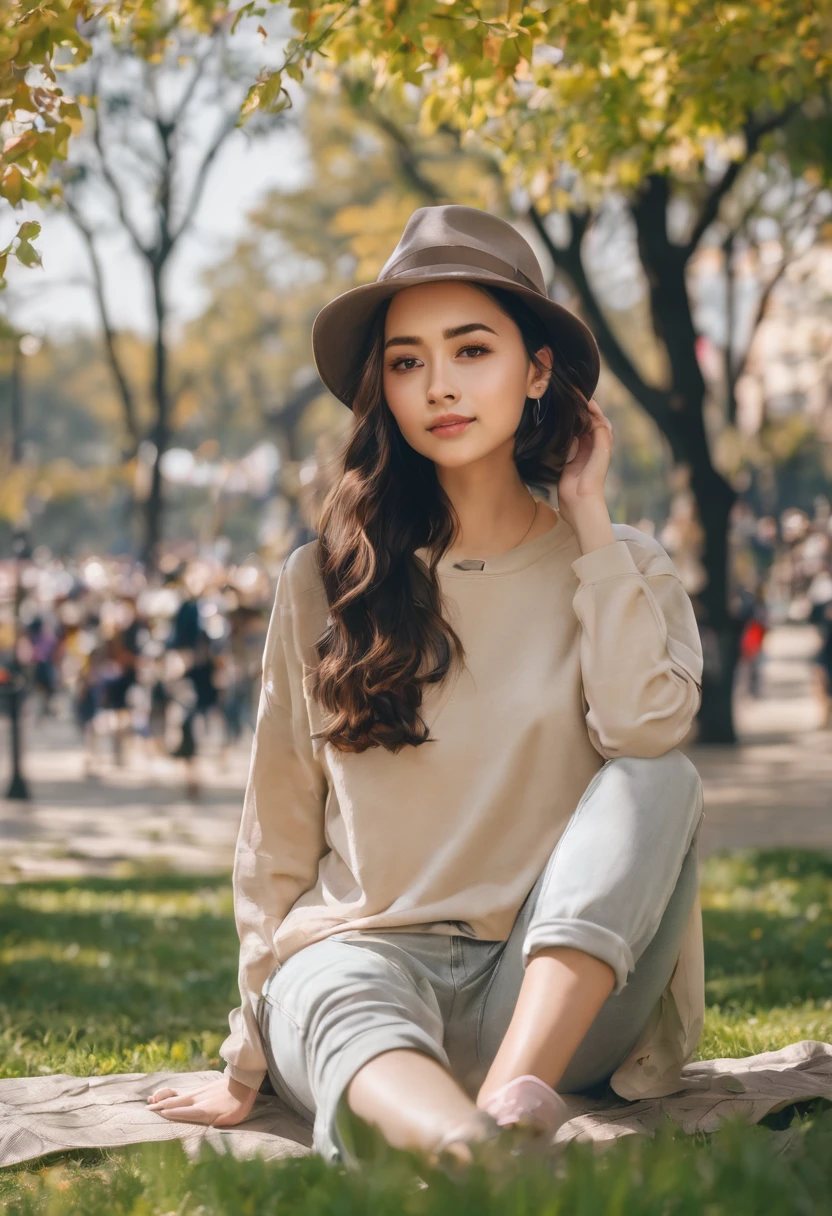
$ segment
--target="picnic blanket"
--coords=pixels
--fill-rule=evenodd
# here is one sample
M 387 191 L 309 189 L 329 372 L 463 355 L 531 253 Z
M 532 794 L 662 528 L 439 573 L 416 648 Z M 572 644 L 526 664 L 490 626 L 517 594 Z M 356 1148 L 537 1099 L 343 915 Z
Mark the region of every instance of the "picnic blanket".
M 235 1127 L 222 1129 L 166 1119 L 146 1108 L 146 1097 L 163 1085 L 192 1090 L 221 1075 L 218 1071 L 109 1074 L 80 1077 L 62 1074 L 0 1080 L 0 1167 L 71 1149 L 125 1146 L 147 1141 L 180 1140 L 189 1159 L 196 1160 L 204 1143 L 243 1159 L 259 1154 L 268 1159 L 307 1155 L 312 1151 L 312 1126 L 292 1112 L 275 1096 L 259 1092 L 249 1117 Z M 666 1115 L 688 1133 L 713 1131 L 724 1118 L 735 1117 L 753 1123 L 794 1103 L 817 1098 L 832 1099 L 832 1044 L 804 1039 L 779 1050 L 737 1059 L 727 1058 L 690 1063 L 683 1069 L 684 1088 L 665 1098 L 628 1102 L 609 1091 L 602 1099 L 565 1095 L 571 1114 L 556 1136 L 557 1142 L 575 1139 L 605 1141 L 629 1134 L 653 1134 Z

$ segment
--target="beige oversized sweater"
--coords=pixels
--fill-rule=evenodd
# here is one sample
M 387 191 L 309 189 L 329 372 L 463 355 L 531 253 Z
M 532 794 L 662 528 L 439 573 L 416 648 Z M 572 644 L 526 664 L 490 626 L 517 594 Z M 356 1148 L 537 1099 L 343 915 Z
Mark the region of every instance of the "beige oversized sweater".
M 589 782 L 608 757 L 662 755 L 685 739 L 701 700 L 702 651 L 692 604 L 669 557 L 656 539 L 628 525 L 613 524 L 614 542 L 582 555 L 574 529 L 561 516 L 551 531 L 463 570 L 447 555 L 438 564 L 445 611 L 467 651 L 466 666 L 426 689 L 421 712 L 436 742 L 391 753 L 379 747 L 351 755 L 309 737 L 326 726 L 328 715 L 309 693 L 316 638 L 325 630 L 328 606 L 316 563 L 316 540 L 295 549 L 281 570 L 264 653 L 263 683 L 251 764 L 233 867 L 234 906 L 240 942 L 239 982 L 241 1005 L 229 1014 L 230 1033 L 219 1050 L 230 1076 L 259 1089 L 267 1070 L 255 1015 L 263 986 L 272 970 L 300 949 L 344 928 L 469 934 L 480 939 L 504 940 Z M 705 1013 L 701 909 L 697 900 L 674 974 L 638 1045 L 611 1079 L 622 1097 L 656 1096 L 677 1089 L 679 1069 L 696 1047 Z

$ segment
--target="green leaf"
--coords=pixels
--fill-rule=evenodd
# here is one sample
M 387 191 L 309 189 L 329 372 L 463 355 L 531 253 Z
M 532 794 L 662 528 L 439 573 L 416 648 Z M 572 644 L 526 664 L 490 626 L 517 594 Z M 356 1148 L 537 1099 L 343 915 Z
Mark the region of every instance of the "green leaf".
M 14 252 L 19 262 L 28 267 L 37 266 L 42 266 L 42 261 L 39 252 L 27 241 L 21 241 Z
M 242 6 L 236 13 L 230 31 L 232 35 L 236 32 L 237 26 L 241 19 L 245 16 L 250 15 L 254 7 L 253 0 L 252 1 Z

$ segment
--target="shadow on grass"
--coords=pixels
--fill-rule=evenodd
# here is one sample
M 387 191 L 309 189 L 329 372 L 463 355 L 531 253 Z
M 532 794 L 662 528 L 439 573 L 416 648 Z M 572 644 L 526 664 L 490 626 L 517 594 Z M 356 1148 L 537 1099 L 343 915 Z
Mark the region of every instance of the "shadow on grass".
M 0 936 L 4 974 L 0 1013 L 2 1024 L 36 1040 L 71 1041 L 94 1039 L 99 1056 L 151 1039 L 210 1033 L 225 1036 L 229 1010 L 238 1003 L 236 983 L 238 952 L 229 876 L 152 873 L 123 879 L 105 878 L 29 882 L 0 887 Z M 832 856 L 808 852 L 772 851 L 719 855 L 704 863 L 702 877 L 708 1002 L 725 1010 L 756 1012 L 807 1001 L 823 1002 L 832 996 Z
M 709 1004 L 718 1004 L 722 1010 L 758 1012 L 810 1002 L 821 1003 L 832 999 L 832 856 L 804 851 L 781 850 L 717 855 L 702 866 L 703 921 L 705 938 L 706 992 Z
M 60 1051 L 82 1046 L 102 1062 L 120 1059 L 154 1039 L 159 1045 L 178 1039 L 197 1041 L 226 1035 L 228 1013 L 239 1001 L 236 982 L 239 945 L 232 916 L 230 882 L 226 877 L 157 874 L 125 879 L 97 878 L 24 883 L 0 888 L 0 950 L 4 975 L 0 1004 L 0 1024 L 4 1043 L 13 1038 L 17 1048 L 0 1067 L 4 1076 L 36 1071 L 62 1071 L 56 1064 Z M 179 1065 L 190 1063 L 180 1052 Z

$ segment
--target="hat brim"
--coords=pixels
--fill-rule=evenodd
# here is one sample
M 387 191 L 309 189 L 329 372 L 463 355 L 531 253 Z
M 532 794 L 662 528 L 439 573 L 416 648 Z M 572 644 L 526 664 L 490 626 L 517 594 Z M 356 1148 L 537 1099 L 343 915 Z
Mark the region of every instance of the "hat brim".
M 600 371 L 600 355 L 593 333 L 576 315 L 537 291 L 485 270 L 474 270 L 469 266 L 444 264 L 435 268 L 427 267 L 411 273 L 404 272 L 388 280 L 377 281 L 350 289 L 325 305 L 316 316 L 312 328 L 313 357 L 321 380 L 335 397 L 350 408 L 349 387 L 353 382 L 355 371 L 354 363 L 363 349 L 367 329 L 378 306 L 402 288 L 445 279 L 460 279 L 502 287 L 519 295 L 538 315 L 550 331 L 555 355 L 565 363 L 567 371 L 587 398 L 592 397 L 598 382 Z

